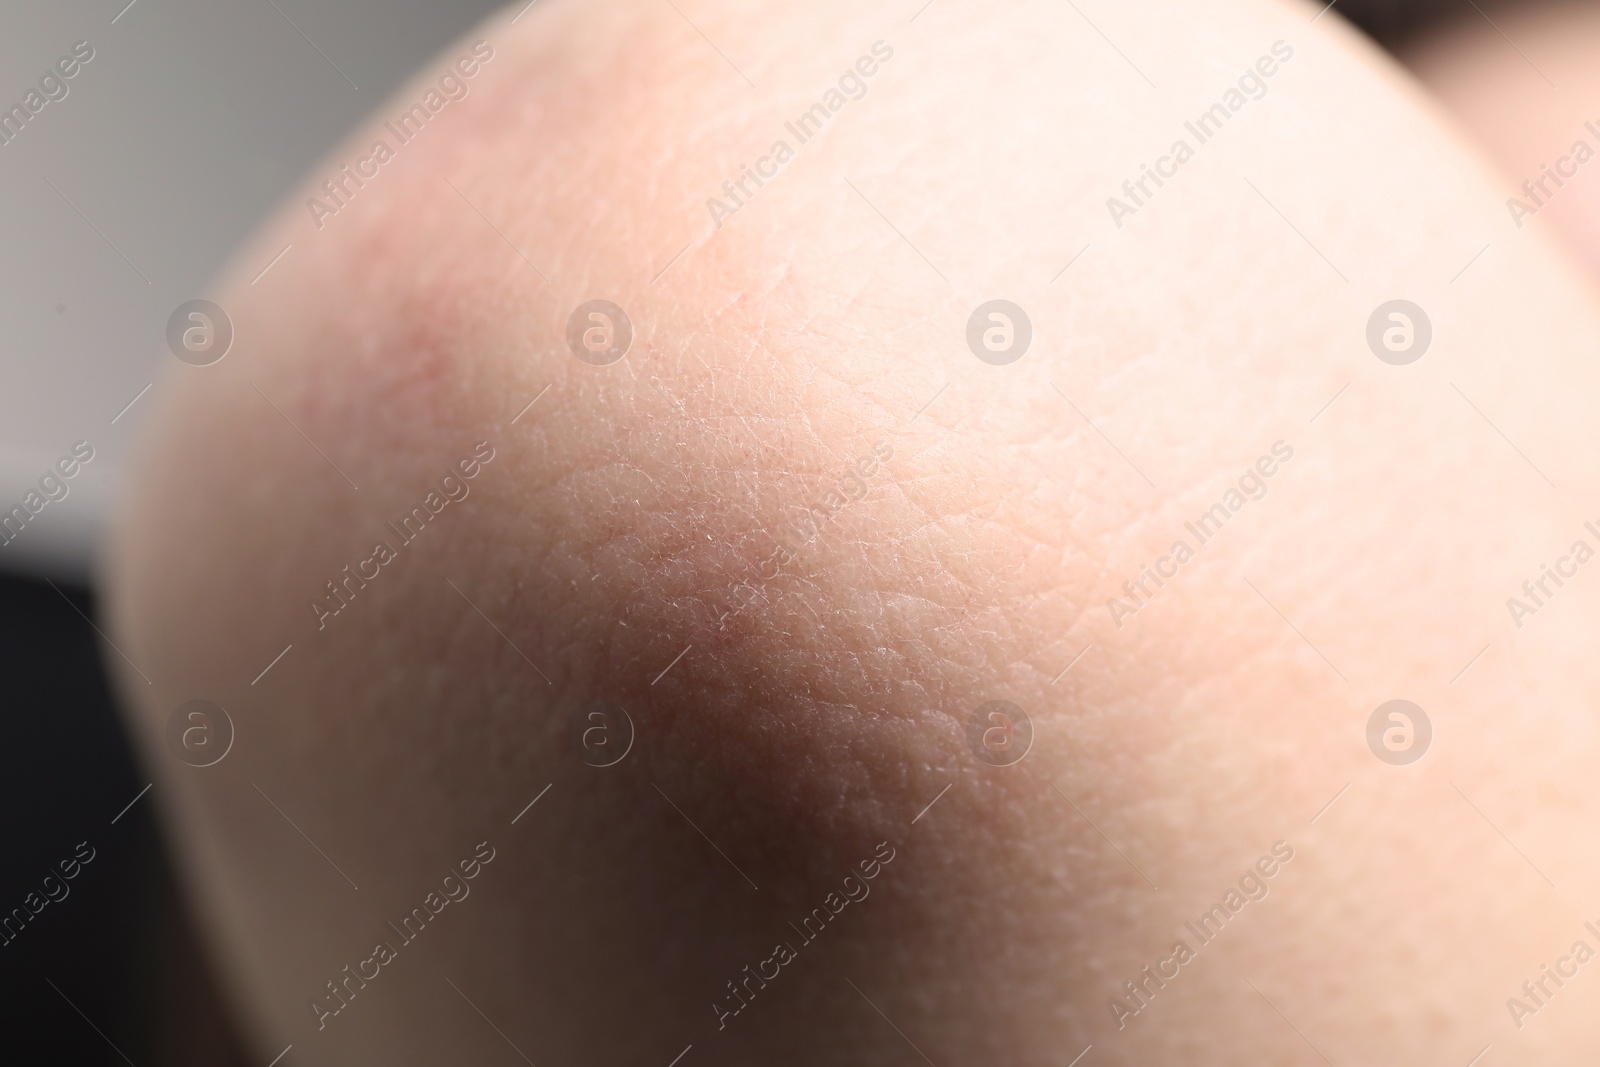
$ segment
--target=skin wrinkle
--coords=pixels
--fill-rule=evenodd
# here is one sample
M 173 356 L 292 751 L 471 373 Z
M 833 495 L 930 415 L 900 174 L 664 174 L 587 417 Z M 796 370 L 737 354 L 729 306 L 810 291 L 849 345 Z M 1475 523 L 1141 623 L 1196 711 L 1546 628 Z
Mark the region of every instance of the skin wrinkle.
M 1148 25 L 1106 26 L 1177 95 L 1157 98 L 1066 8 L 928 9 L 871 92 L 721 230 L 647 285 L 692 230 L 734 151 L 772 135 L 773 101 L 815 90 L 821 60 L 875 39 L 880 13 L 804 5 L 690 13 L 773 97 L 754 94 L 664 5 L 543 3 L 515 27 L 489 26 L 498 56 L 461 110 L 256 289 L 246 284 L 295 219 L 243 254 L 227 302 L 239 350 L 166 391 L 112 568 L 113 636 L 158 682 L 138 717 L 211 929 L 264 1038 L 296 1033 L 333 957 L 475 834 L 508 835 L 496 869 L 408 977 L 358 1003 L 326 1044 L 294 1043 L 310 1062 L 488 1062 L 507 1053 L 477 1019 L 438 1012 L 439 973 L 473 974 L 481 1005 L 542 1062 L 665 1062 L 694 1035 L 694 1062 L 889 1063 L 911 1052 L 839 977 L 848 975 L 938 1062 L 1056 1063 L 1094 1039 L 1096 1063 L 1290 1061 L 1306 1050 L 1236 979 L 1248 974 L 1337 1062 L 1430 1062 L 1444 1054 L 1437 1033 L 1474 1035 L 1501 973 L 1555 923 L 1551 897 L 1446 786 L 1458 781 L 1566 885 L 1595 880 L 1587 859 L 1560 845 L 1597 814 L 1583 777 L 1592 664 L 1548 638 L 1503 640 L 1459 694 L 1442 688 L 1479 637 L 1461 618 L 1561 527 L 1544 492 L 1447 388 L 1491 398 L 1506 430 L 1566 484 L 1589 470 L 1579 442 L 1592 408 L 1593 303 L 1529 241 L 1499 252 L 1445 291 L 1481 195 L 1425 183 L 1456 150 L 1347 36 L 1299 8 L 1157 6 Z M 1214 91 L 1192 31 L 1204 22 L 1239 56 L 1292 36 L 1300 64 L 1260 107 L 1291 101 L 1307 120 L 1271 139 L 1246 126 L 1139 218 L 1055 283 L 1120 167 L 1172 135 L 1171 107 Z M 1123 632 L 1104 628 L 1103 599 L 1286 426 L 1298 426 L 1346 380 L 1351 392 L 1299 438 L 1294 465 Z M 1104 1001 L 1263 845 L 1285 835 L 1302 851 L 1269 900 L 1123 1034 L 1108 1028 Z M 332 629 L 307 641 L 304 597 L 462 448 L 483 437 L 500 452 L 472 492 Z M 884 837 L 902 854 L 833 939 L 714 1044 L 706 1000 Z M 768 605 L 716 626 L 712 598 L 760 560 L 760 536 L 883 436 L 896 446 L 886 474 L 777 580 Z M 1359 325 L 1399 269 L 1442 282 L 1424 296 L 1439 328 L 1439 352 L 1401 375 L 1362 354 Z M 234 694 L 242 744 L 218 775 L 173 775 L 160 740 L 169 704 L 197 693 Z M 1396 691 L 1440 708 L 1440 748 L 1412 775 L 1379 776 L 1355 726 Z M 971 306 L 997 292 L 1017 295 L 1035 317 L 1038 350 L 1006 370 L 976 363 L 959 338 Z M 561 329 L 578 301 L 604 294 L 627 306 L 639 333 L 624 362 L 596 369 L 570 358 Z M 591 697 L 623 702 L 640 727 L 636 754 L 610 774 L 577 762 L 571 715 Z M 980 766 L 966 746 L 965 715 L 1002 695 L 1035 717 L 1035 749 L 1015 768 Z M 350 894 L 248 789 L 255 775 L 364 886 Z M 1582 1018 L 1549 1015 L 1529 1060 L 1564 1064 L 1593 1041 Z M 249 389 L 249 380 L 282 402 L 364 487 L 353 494 Z M 1236 178 L 1244 170 L 1352 277 L 1347 290 Z M 1582 799 L 1564 816 L 1527 803 L 1529 767 Z M 952 280 L 942 283 L 840 180 L 847 174 Z M 551 276 L 542 282 L 440 179 L 448 176 Z M 1347 673 L 1344 684 L 1246 586 L 1247 575 Z M 1163 487 L 1153 492 L 1049 386 L 1053 382 Z M 1538 709 L 1532 727 L 1576 743 L 1546 755 L 1504 709 Z M 296 648 L 256 691 L 242 691 L 282 633 Z M 1334 177 L 1375 139 L 1388 149 L 1350 182 Z M 1164 888 L 1152 891 L 1055 786 Z M 1304 822 L 1343 782 L 1364 776 L 1315 829 Z M 762 887 L 752 891 L 656 787 Z M 1430 497 L 1460 469 L 1477 472 L 1469 490 Z M 448 586 L 448 576 L 506 633 L 516 651 Z M 513 830 L 508 821 L 547 782 L 552 790 Z M 1049 680 L 1090 640 L 1097 647 L 1053 687 Z M 513 427 L 509 418 L 547 384 L 552 392 Z

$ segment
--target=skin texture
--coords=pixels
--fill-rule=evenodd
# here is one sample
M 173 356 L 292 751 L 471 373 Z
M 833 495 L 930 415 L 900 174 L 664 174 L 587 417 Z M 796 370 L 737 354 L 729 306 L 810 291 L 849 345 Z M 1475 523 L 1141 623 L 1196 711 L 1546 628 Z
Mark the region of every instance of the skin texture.
M 109 610 L 133 717 L 236 1002 L 268 1056 L 292 1041 L 297 1063 L 661 1063 L 871 1064 L 1065 1064 L 1092 1042 L 1091 1063 L 1464 1063 L 1490 1043 L 1502 1063 L 1571 1064 L 1600 1040 L 1598 963 L 1514 1020 L 1505 1002 L 1599 921 L 1593 698 L 1600 565 L 1585 566 L 1518 627 L 1505 603 L 1600 518 L 1595 294 L 1538 229 L 1513 229 L 1500 183 L 1408 79 L 1337 20 L 1296 4 L 1116 7 L 933 5 L 926 9 L 773 3 L 727 7 L 551 2 L 483 26 L 377 114 L 388 119 L 479 38 L 495 50 L 470 87 L 319 229 L 303 199 L 382 131 L 357 133 L 250 248 L 218 291 L 237 338 L 221 363 L 171 369 L 124 509 L 108 574 Z M 894 50 L 855 99 L 720 228 L 705 204 L 880 39 Z M 322 629 L 311 602 L 481 441 L 495 458 Z M 1293 58 L 1120 227 L 1106 205 L 1279 40 Z M 484 840 L 495 859 L 323 1029 L 311 1003 Z M 168 751 L 168 717 L 193 697 L 223 704 L 238 732 L 226 759 L 197 769 Z M 593 297 L 623 305 L 636 333 L 624 360 L 592 367 L 566 347 L 567 316 Z M 1028 310 L 1033 344 L 1008 367 L 975 359 L 964 334 L 973 307 L 1000 296 Z M 1379 362 L 1365 341 L 1372 309 L 1399 296 L 1427 309 L 1433 345 L 1407 367 Z M 1368 716 L 1395 697 L 1424 707 L 1435 736 L 1421 761 L 1392 767 L 1367 748 Z M 775 573 L 775 536 L 881 443 L 893 453 Z M 987 700 L 1012 700 L 1031 719 L 1032 748 L 1009 767 L 978 759 L 968 722 Z M 1278 843 L 1291 856 L 1209 945 L 1185 930 Z M 1279 442 L 1292 453 L 1204 546 L 1186 529 Z M 604 769 L 583 762 L 593 700 L 626 708 L 637 732 L 627 758 Z M 1195 956 L 1122 1025 L 1108 1002 L 1182 938 Z M 812 943 L 796 927 L 881 846 L 895 856 Z M 737 1016 L 728 988 L 781 942 L 797 955 Z M 1122 593 L 1181 538 L 1199 550 L 1161 589 Z

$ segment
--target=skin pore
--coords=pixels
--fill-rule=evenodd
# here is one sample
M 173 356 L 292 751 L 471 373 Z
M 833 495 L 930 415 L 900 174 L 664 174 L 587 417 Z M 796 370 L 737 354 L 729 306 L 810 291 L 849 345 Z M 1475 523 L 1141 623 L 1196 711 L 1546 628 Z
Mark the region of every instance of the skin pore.
M 1571 1064 L 1600 1040 L 1600 969 L 1522 991 L 1600 923 L 1600 862 L 1583 846 L 1600 816 L 1592 696 L 1600 568 L 1580 568 L 1516 620 L 1505 604 L 1600 521 L 1595 294 L 1540 226 L 1513 227 L 1501 181 L 1402 72 L 1340 21 L 1303 4 L 927 6 L 548 2 L 497 17 L 451 49 L 320 167 L 216 290 L 236 335 L 220 363 L 170 368 L 108 562 L 109 613 L 130 711 L 233 998 L 260 1049 L 305 1063 L 658 1063 L 905 1064 L 1087 1064 L 1466 1063 L 1489 1043 L 1504 1063 Z M 462 55 L 481 59 L 469 89 L 334 204 L 322 188 Z M 169 716 L 191 698 L 225 706 L 238 733 L 225 759 L 197 769 L 168 750 Z M 1423 759 L 1395 767 L 1367 747 L 1367 719 L 1392 698 L 1425 708 L 1434 736 Z M 1366 341 L 1373 308 L 1401 297 L 1426 309 L 1433 342 L 1416 363 L 1381 362 Z M 634 330 L 626 357 L 600 367 L 568 348 L 568 316 L 595 298 L 622 306 Z M 997 367 L 967 347 L 968 316 L 994 298 L 1025 308 L 1033 339 L 1022 359 Z M 1000 699 L 1027 713 L 1032 747 L 1009 766 L 978 758 L 991 720 L 973 712 Z M 611 767 L 584 761 L 595 701 L 628 712 L 633 748 Z M 821 512 L 827 519 L 774 558 L 784 527 Z M 804 142 L 787 128 L 821 100 L 829 116 Z M 1204 940 L 1187 929 L 1221 901 L 1229 917 Z M 746 166 L 772 172 L 727 199 Z M 1186 127 L 1223 104 L 1204 141 Z

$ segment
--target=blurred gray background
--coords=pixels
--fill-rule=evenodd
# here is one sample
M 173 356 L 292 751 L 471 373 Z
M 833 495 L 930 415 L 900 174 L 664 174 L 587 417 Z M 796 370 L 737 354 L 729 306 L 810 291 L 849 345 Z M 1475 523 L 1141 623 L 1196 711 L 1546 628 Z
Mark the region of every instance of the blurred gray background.
M 200 296 L 232 248 L 275 207 L 298 178 L 414 70 L 496 7 L 487 0 L 340 0 L 0 0 L 0 119 L 80 40 L 93 47 L 93 58 L 0 149 L 0 513 L 8 512 L 75 441 L 88 440 L 97 453 L 60 501 L 48 504 L 0 553 L 0 726 L 0 911 L 14 907 L 82 840 L 96 851 L 63 902 L 45 908 L 0 954 L 0 1062 L 229 1067 L 257 1062 L 243 1047 L 203 954 L 146 789 L 150 779 L 135 761 L 116 717 L 102 664 L 106 650 L 88 621 L 96 612 L 89 581 L 129 443 L 148 410 L 148 396 L 127 408 L 171 356 L 164 343 L 166 321 L 177 304 Z
M 116 480 L 149 395 L 116 417 L 153 379 L 165 351 L 165 323 L 176 305 L 200 295 L 234 246 L 273 209 L 296 180 L 416 68 L 500 4 L 481 0 L 137 0 L 9 0 L 0 7 L 0 111 L 10 110 L 78 41 L 87 41 L 95 55 L 67 84 L 67 96 L 47 103 L 0 152 L 0 511 L 8 511 L 74 442 L 87 439 L 97 452 L 61 502 L 50 503 L 0 554 L 0 567 L 83 580 L 105 525 Z

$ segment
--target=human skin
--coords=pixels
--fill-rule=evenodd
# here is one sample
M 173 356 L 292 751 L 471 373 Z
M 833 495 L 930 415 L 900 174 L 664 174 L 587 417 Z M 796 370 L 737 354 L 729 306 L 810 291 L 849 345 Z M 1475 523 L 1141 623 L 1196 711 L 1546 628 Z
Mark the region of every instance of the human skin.
M 1554 3 L 1496 13 L 1495 26 L 1480 18 L 1462 19 L 1409 52 L 1405 62 L 1489 152 L 1508 179 L 1504 196 L 1517 198 L 1522 208 L 1506 216 L 1562 240 L 1590 269 L 1600 270 L 1600 169 L 1592 165 L 1600 145 L 1600 72 L 1593 60 L 1600 43 L 1600 9 L 1585 3 Z M 1573 148 L 1581 140 L 1591 153 L 1581 162 Z
M 939 1064 L 1102 1064 L 1367 1063 L 1576 1062 L 1600 1043 L 1600 964 L 1586 966 L 1516 1019 L 1506 1004 L 1599 921 L 1593 655 L 1600 567 L 1585 565 L 1515 622 L 1505 602 L 1600 520 L 1593 424 L 1600 311 L 1588 282 L 1537 228 L 1513 229 L 1499 181 L 1408 78 L 1335 18 L 1298 4 L 929 6 L 588 4 L 549 0 L 511 23 L 509 11 L 439 57 L 428 78 L 481 38 L 495 51 L 470 88 L 318 229 L 304 201 L 424 85 L 408 87 L 323 167 L 218 286 L 237 338 L 218 364 L 170 369 L 121 513 L 106 578 L 115 664 L 182 859 L 235 1000 L 261 1051 L 308 1063 L 660 1063 Z M 879 39 L 894 50 L 855 99 L 720 228 L 705 205 Z M 321 628 L 312 601 L 482 440 L 495 451 L 470 488 Z M 1279 40 L 1294 55 L 1120 227 L 1106 205 Z M 482 840 L 495 860 L 334 1017 L 311 1006 Z M 1294 454 L 1160 590 L 1123 594 L 1278 441 Z M 597 296 L 624 306 L 637 334 L 625 358 L 602 368 L 577 360 L 564 339 L 572 309 Z M 193 697 L 224 705 L 238 733 L 222 762 L 196 769 L 168 751 L 168 717 Z M 893 456 L 774 574 L 774 536 L 883 440 Z M 1026 308 L 1034 340 L 1019 362 L 994 367 L 966 347 L 968 315 L 997 296 Z M 1411 365 L 1381 363 L 1365 340 L 1372 309 L 1400 296 L 1427 309 L 1433 345 Z M 1395 697 L 1425 708 L 1434 736 L 1423 759 L 1393 767 L 1367 747 L 1368 717 Z M 1024 708 L 1035 737 L 1021 762 L 991 766 L 968 741 L 969 719 L 991 699 Z M 1278 842 L 1293 854 L 1208 945 L 1186 930 Z M 637 736 L 616 766 L 588 766 L 581 740 L 595 699 L 627 709 Z M 884 841 L 895 857 L 811 944 L 794 927 Z M 1131 1018 L 1109 1004 L 1182 938 L 1196 955 Z M 787 941 L 797 956 L 736 1016 L 728 988 Z

